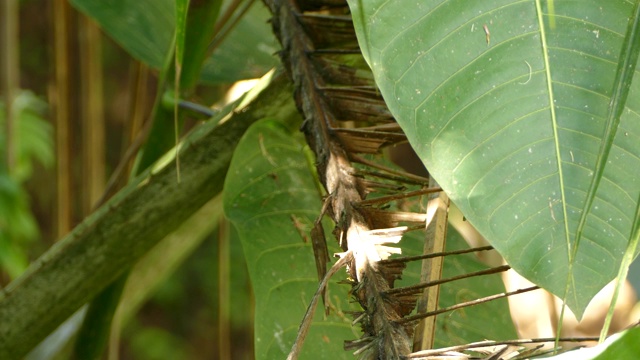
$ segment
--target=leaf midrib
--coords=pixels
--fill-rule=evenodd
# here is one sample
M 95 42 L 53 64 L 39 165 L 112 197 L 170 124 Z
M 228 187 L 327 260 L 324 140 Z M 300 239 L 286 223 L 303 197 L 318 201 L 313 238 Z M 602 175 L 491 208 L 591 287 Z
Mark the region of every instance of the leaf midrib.
M 561 199 L 563 216 L 565 237 L 570 264 L 569 273 L 571 273 L 572 256 L 570 238 L 568 224 L 568 220 L 564 182 L 563 170 L 562 167 L 562 160 L 560 152 L 560 148 L 557 119 L 554 106 L 555 100 L 552 83 L 552 79 L 550 67 L 550 63 L 548 53 L 548 46 L 546 40 L 546 34 L 540 0 L 536 0 L 536 10 L 541 37 L 542 53 L 545 67 L 545 71 L 547 82 L 547 89 L 549 96 L 549 105 L 550 109 L 557 165 Z

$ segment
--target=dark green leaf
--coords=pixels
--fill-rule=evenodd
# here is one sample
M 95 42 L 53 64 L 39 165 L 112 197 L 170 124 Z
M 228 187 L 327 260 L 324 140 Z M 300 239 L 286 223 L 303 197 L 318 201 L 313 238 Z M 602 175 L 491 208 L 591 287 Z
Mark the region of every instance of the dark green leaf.
M 318 281 L 310 238 L 305 240 L 321 207 L 318 185 L 310 170 L 312 166 L 304 153 L 302 136 L 279 121 L 268 119 L 257 123 L 249 129 L 238 145 L 225 183 L 224 204 L 226 214 L 238 230 L 243 246 L 256 301 L 255 345 L 256 357 L 260 359 L 284 358 L 290 349 L 308 304 L 316 290 Z M 346 317 L 343 311 L 350 309 L 346 285 L 330 285 L 331 302 L 335 307 L 330 316 L 324 317 L 322 309 L 318 310 L 313 324 L 302 351 L 302 358 L 352 358 L 352 354 L 342 351 L 343 340 L 357 337 L 351 327 L 351 318 Z
M 187 27 L 187 13 L 189 5 L 189 0 L 176 0 L 175 7 L 175 52 L 176 66 L 181 67 L 184 57 Z
M 606 349 L 593 360 L 608 360 L 612 359 L 621 360 L 629 360 L 636 359 L 640 353 L 640 328 L 634 328 L 621 334 L 619 338 L 611 341 L 610 343 L 601 345 L 602 346 L 606 346 Z
M 201 80 L 208 83 L 232 82 L 244 79 L 260 77 L 277 64 L 278 60 L 275 54 L 280 48 L 279 44 L 274 35 L 268 22 L 271 16 L 270 12 L 262 2 L 255 1 L 248 12 L 241 19 L 222 44 L 204 63 Z
M 557 1 L 555 5 L 555 27 L 550 29 L 547 2 L 498 0 L 477 2 L 458 0 L 418 2 L 349 0 L 360 42 L 385 100 L 429 170 L 469 220 L 502 254 L 520 274 L 563 297 L 569 269 L 569 251 L 575 243 L 576 232 L 599 152 L 612 96 L 617 65 L 633 4 L 623 1 Z M 589 214 L 573 269 L 573 284 L 567 296 L 568 303 L 579 318 L 592 297 L 614 277 L 629 239 L 633 214 L 640 190 L 640 156 L 639 84 L 633 83 L 602 179 Z
M 192 88 L 196 85 L 200 77 L 205 59 L 209 52 L 209 46 L 214 36 L 216 20 L 218 16 L 222 0 L 198 1 L 190 1 L 186 26 L 184 57 L 184 65 L 182 69 L 181 82 L 182 93 L 189 93 Z
M 175 27 L 175 11 L 174 0 L 112 0 L 108 1 L 98 0 L 70 0 L 73 6 L 99 23 L 101 28 L 135 58 L 156 69 L 161 68 L 170 49 Z

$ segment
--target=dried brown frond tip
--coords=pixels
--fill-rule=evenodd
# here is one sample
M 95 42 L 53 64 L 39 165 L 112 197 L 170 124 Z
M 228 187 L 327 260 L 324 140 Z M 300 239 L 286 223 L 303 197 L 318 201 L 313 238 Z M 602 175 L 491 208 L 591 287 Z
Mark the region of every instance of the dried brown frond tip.
M 347 232 L 347 238 L 348 248 L 353 251 L 355 261 L 356 277 L 358 281 L 361 281 L 368 266 L 377 270 L 377 262 L 386 259 L 392 254 L 400 254 L 402 249 L 391 246 L 387 246 L 387 244 L 397 244 L 401 239 L 403 233 L 407 230 L 406 226 L 387 229 L 370 230 L 361 224 L 356 223 L 352 223 Z
M 401 252 L 398 243 L 411 224 L 424 223 L 424 215 L 397 211 L 386 205 L 405 197 L 396 195 L 401 192 L 422 190 L 427 180 L 391 169 L 372 154 L 380 155 L 383 148 L 406 142 L 406 137 L 389 112 L 373 81 L 373 77 L 359 50 L 348 7 L 345 1 L 265 0 L 273 14 L 272 24 L 284 50 L 280 54 L 294 85 L 297 105 L 305 120 L 301 128 L 315 156 L 318 175 L 328 195 L 323 210 L 335 223 L 334 234 L 345 253 L 351 255 L 346 267 L 352 283 L 352 294 L 363 308 L 363 312 L 356 315 L 356 321 L 363 329 L 363 339 L 345 343 L 345 348 L 354 350 L 363 359 L 396 359 L 411 352 L 413 331 L 413 324 L 404 324 L 396 321 L 406 316 L 415 308 L 415 296 L 404 294 L 395 295 L 386 293 L 401 275 L 405 264 L 393 264 L 378 266 L 378 262 Z M 320 231 L 314 231 L 314 249 L 317 261 L 324 261 L 326 247 L 319 246 Z M 367 198 L 379 196 L 380 201 L 371 203 L 364 202 Z M 318 264 L 318 271 L 324 271 L 322 264 Z M 425 193 L 414 193 L 419 197 Z

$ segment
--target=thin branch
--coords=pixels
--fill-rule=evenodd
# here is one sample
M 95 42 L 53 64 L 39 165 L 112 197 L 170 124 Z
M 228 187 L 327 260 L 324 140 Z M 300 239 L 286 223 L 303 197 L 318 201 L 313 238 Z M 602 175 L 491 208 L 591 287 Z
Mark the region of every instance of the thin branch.
M 200 115 L 202 117 L 207 119 L 213 117 L 219 112 L 208 107 L 199 104 L 184 100 L 178 100 L 178 105 L 180 108 L 189 110 L 196 114 Z
M 517 290 L 516 291 L 498 294 L 458 304 L 431 312 L 422 314 L 411 315 L 395 321 L 400 324 L 403 324 L 419 320 L 423 318 L 433 316 L 462 308 L 467 307 L 478 305 L 487 302 L 506 297 L 518 294 L 533 291 L 541 288 L 536 286 L 526 288 Z
M 297 336 L 295 341 L 287 358 L 287 360 L 296 360 L 298 356 L 311 325 L 318 303 L 318 299 L 322 297 L 322 295 L 325 291 L 328 282 L 338 270 L 353 260 L 353 255 L 351 251 L 347 251 L 329 270 L 323 279 L 320 283 L 316 292 L 312 298 L 299 328 Z
M 415 175 L 403 171 L 399 171 L 376 163 L 354 154 L 349 154 L 349 157 L 352 161 L 378 169 L 386 172 L 392 174 L 405 177 L 419 182 L 423 184 L 428 185 L 430 179 Z
M 443 190 L 439 187 L 434 187 L 432 188 L 428 188 L 422 189 L 415 191 L 385 196 L 364 200 L 359 202 L 358 205 L 362 206 L 365 205 L 370 205 L 390 202 L 392 201 L 423 195 L 439 192 Z
M 382 191 L 389 190 L 395 192 L 395 193 L 400 192 L 406 190 L 406 187 L 402 185 L 399 185 L 387 183 L 381 183 L 381 182 L 364 179 L 360 181 L 369 189 L 376 189 Z
M 471 248 L 467 249 L 452 251 L 442 252 L 420 255 L 403 257 L 384 260 L 382 260 L 378 263 L 382 264 L 401 263 L 420 260 L 425 259 L 437 257 L 443 257 L 453 255 L 457 255 L 491 250 L 495 249 L 491 246 L 483 246 L 481 247 Z M 420 229 L 424 229 L 422 226 Z
M 422 185 L 422 186 L 426 185 L 424 181 L 417 181 L 414 179 L 410 179 L 403 176 L 400 176 L 373 171 L 365 169 L 356 169 L 356 175 L 364 176 L 368 175 L 372 177 L 380 178 L 394 181 L 414 185 Z
M 479 276 L 494 274 L 506 271 L 510 269 L 510 266 L 506 265 L 461 275 L 452 277 L 418 284 L 411 286 L 396 288 L 388 290 L 385 292 L 387 295 L 398 294 L 412 294 L 416 293 L 425 288 L 449 282 L 456 281 L 461 279 Z
M 517 340 L 495 341 L 488 340 L 461 345 L 442 348 L 418 351 L 407 356 L 406 358 L 422 358 L 428 356 L 432 356 L 454 351 L 458 352 L 470 349 L 503 345 L 519 345 L 554 342 L 556 338 L 537 338 L 533 339 L 521 339 Z M 565 342 L 597 341 L 599 337 L 568 337 L 564 338 L 560 338 L 560 341 Z
M 331 55 L 338 54 L 361 54 L 361 50 L 359 49 L 319 49 L 308 52 L 311 54 L 327 54 Z

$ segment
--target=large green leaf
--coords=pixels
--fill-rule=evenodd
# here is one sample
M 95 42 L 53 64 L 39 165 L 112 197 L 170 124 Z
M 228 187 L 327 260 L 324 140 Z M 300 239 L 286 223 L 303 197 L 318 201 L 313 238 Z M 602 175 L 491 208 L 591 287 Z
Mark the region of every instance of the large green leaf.
M 639 84 L 632 84 L 627 103 L 592 207 L 584 207 L 601 145 L 620 54 L 633 4 L 628 1 L 555 1 L 555 12 L 550 16 L 546 1 L 524 0 L 465 1 L 461 0 L 419 1 L 349 0 L 359 41 L 386 102 L 431 173 L 472 223 L 501 253 L 516 270 L 534 282 L 563 297 L 569 279 L 567 302 L 579 318 L 592 296 L 614 277 L 629 238 L 640 187 L 640 154 Z M 587 216 L 571 279 L 569 275 L 569 249 L 573 250 L 578 223 L 584 210 Z
M 308 234 L 316 217 L 320 214 L 321 203 L 318 185 L 311 170 L 312 166 L 302 150 L 304 141 L 299 133 L 295 135 L 280 121 L 267 119 L 253 125 L 242 138 L 234 155 L 225 184 L 224 201 L 225 213 L 238 230 L 243 246 L 256 301 L 255 308 L 255 350 L 257 359 L 273 359 L 286 357 L 290 349 L 308 304 L 316 290 L 318 281 L 310 239 L 303 238 L 301 234 Z M 302 350 L 302 358 L 353 358 L 350 354 L 342 350 L 343 340 L 357 337 L 343 311 L 349 310 L 348 286 L 329 286 L 332 302 L 340 312 L 324 317 L 320 308 Z

